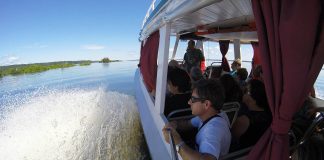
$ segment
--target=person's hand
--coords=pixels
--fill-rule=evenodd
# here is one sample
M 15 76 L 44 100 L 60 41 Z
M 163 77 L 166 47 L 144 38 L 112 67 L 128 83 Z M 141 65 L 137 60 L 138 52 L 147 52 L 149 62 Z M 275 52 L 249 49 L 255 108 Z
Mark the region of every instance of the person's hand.
M 179 144 L 182 140 L 179 134 L 172 125 L 175 125 L 174 124 L 174 123 L 172 124 L 172 121 L 171 123 L 167 123 L 162 130 L 164 137 L 164 138 L 167 143 L 171 143 L 170 142 L 169 132 L 171 132 L 172 135 L 175 143 L 175 145 Z
M 177 121 L 172 121 L 167 124 L 171 125 L 176 131 L 177 127 Z

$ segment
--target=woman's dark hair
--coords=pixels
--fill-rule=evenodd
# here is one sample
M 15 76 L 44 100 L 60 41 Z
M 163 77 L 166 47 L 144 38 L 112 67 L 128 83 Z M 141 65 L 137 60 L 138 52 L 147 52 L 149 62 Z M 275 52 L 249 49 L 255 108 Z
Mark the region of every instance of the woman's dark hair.
M 256 78 L 262 77 L 261 76 L 262 72 L 263 74 L 262 67 L 261 65 L 257 65 L 253 71 L 252 74 L 253 72 L 253 77 Z
M 223 106 L 225 98 L 224 90 L 221 84 L 218 80 L 208 79 L 210 80 L 201 79 L 203 80 L 200 80 L 196 83 L 194 84 L 193 89 L 195 89 L 199 97 L 210 101 L 212 103 L 212 107 L 216 110 L 221 110 Z
M 236 73 L 237 75 L 240 79 L 241 80 L 246 80 L 248 75 L 248 73 L 246 69 L 247 68 L 239 68 L 239 70 L 238 68 Z
M 249 81 L 249 90 L 251 97 L 255 100 L 257 105 L 262 108 L 264 109 L 268 109 L 269 107 L 266 94 L 265 87 L 262 81 L 254 79 L 253 79 Z
M 179 92 L 183 93 L 191 90 L 191 80 L 187 72 L 179 68 L 170 68 L 168 71 L 167 80 L 169 84 L 170 82 L 173 86 L 177 86 L 179 91 Z
M 239 85 L 235 79 L 230 75 L 229 74 L 225 74 L 220 77 L 220 80 L 225 90 L 225 94 L 226 98 L 225 97 L 225 102 L 239 102 L 239 104 L 242 100 L 243 94 L 241 89 Z

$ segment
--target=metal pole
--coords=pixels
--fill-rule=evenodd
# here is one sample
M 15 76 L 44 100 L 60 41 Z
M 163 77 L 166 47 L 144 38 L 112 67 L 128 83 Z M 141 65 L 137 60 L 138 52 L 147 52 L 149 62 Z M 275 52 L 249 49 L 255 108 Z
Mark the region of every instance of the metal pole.
M 171 150 L 172 160 L 178 160 L 178 157 L 176 149 L 174 142 L 174 140 L 170 129 L 168 130 L 169 134 L 169 139 Z

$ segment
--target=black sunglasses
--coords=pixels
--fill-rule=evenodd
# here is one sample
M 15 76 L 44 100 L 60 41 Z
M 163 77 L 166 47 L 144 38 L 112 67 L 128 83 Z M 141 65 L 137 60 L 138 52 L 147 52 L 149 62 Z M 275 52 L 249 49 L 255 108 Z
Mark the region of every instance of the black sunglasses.
M 191 103 L 195 103 L 200 101 L 201 102 L 205 101 L 207 99 L 198 97 L 193 96 L 192 95 L 190 99 Z

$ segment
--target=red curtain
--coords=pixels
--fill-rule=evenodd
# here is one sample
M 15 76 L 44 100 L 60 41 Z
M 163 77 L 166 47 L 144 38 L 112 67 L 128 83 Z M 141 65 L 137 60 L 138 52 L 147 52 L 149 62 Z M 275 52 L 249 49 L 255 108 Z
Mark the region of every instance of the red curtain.
M 159 31 L 155 32 L 148 37 L 145 43 L 143 41 L 141 47 L 140 67 L 141 72 L 145 83 L 147 87 L 147 88 L 150 92 L 156 88 L 156 84 L 157 66 L 157 59 L 159 44 Z
M 253 48 L 254 52 L 253 57 L 253 64 L 252 68 L 254 69 L 257 65 L 261 64 L 260 53 L 259 45 L 258 42 L 251 42 L 251 44 Z
M 252 47 L 254 52 L 253 51 L 254 55 L 253 53 L 252 65 L 249 77 L 252 78 L 253 76 L 253 71 L 255 70 L 256 66 L 261 64 L 260 53 L 259 45 L 258 42 L 251 42 Z
M 229 46 L 229 42 L 231 41 L 227 40 L 221 40 L 223 41 L 219 41 L 220 50 L 222 55 L 222 63 L 221 65 L 224 71 L 229 72 L 230 70 L 229 64 L 228 61 L 225 56 L 227 54 Z
M 305 100 L 323 65 L 324 59 L 324 31 L 323 4 L 322 0 L 300 0 L 296 1 L 278 0 L 252 0 L 252 6 L 258 34 L 260 49 L 261 61 L 268 100 L 273 117 L 271 127 L 267 130 L 259 141 L 250 152 L 247 159 L 252 160 L 273 160 L 288 159 L 289 152 L 288 141 L 288 131 L 291 125 L 292 117 L 295 112 L 300 108 Z

